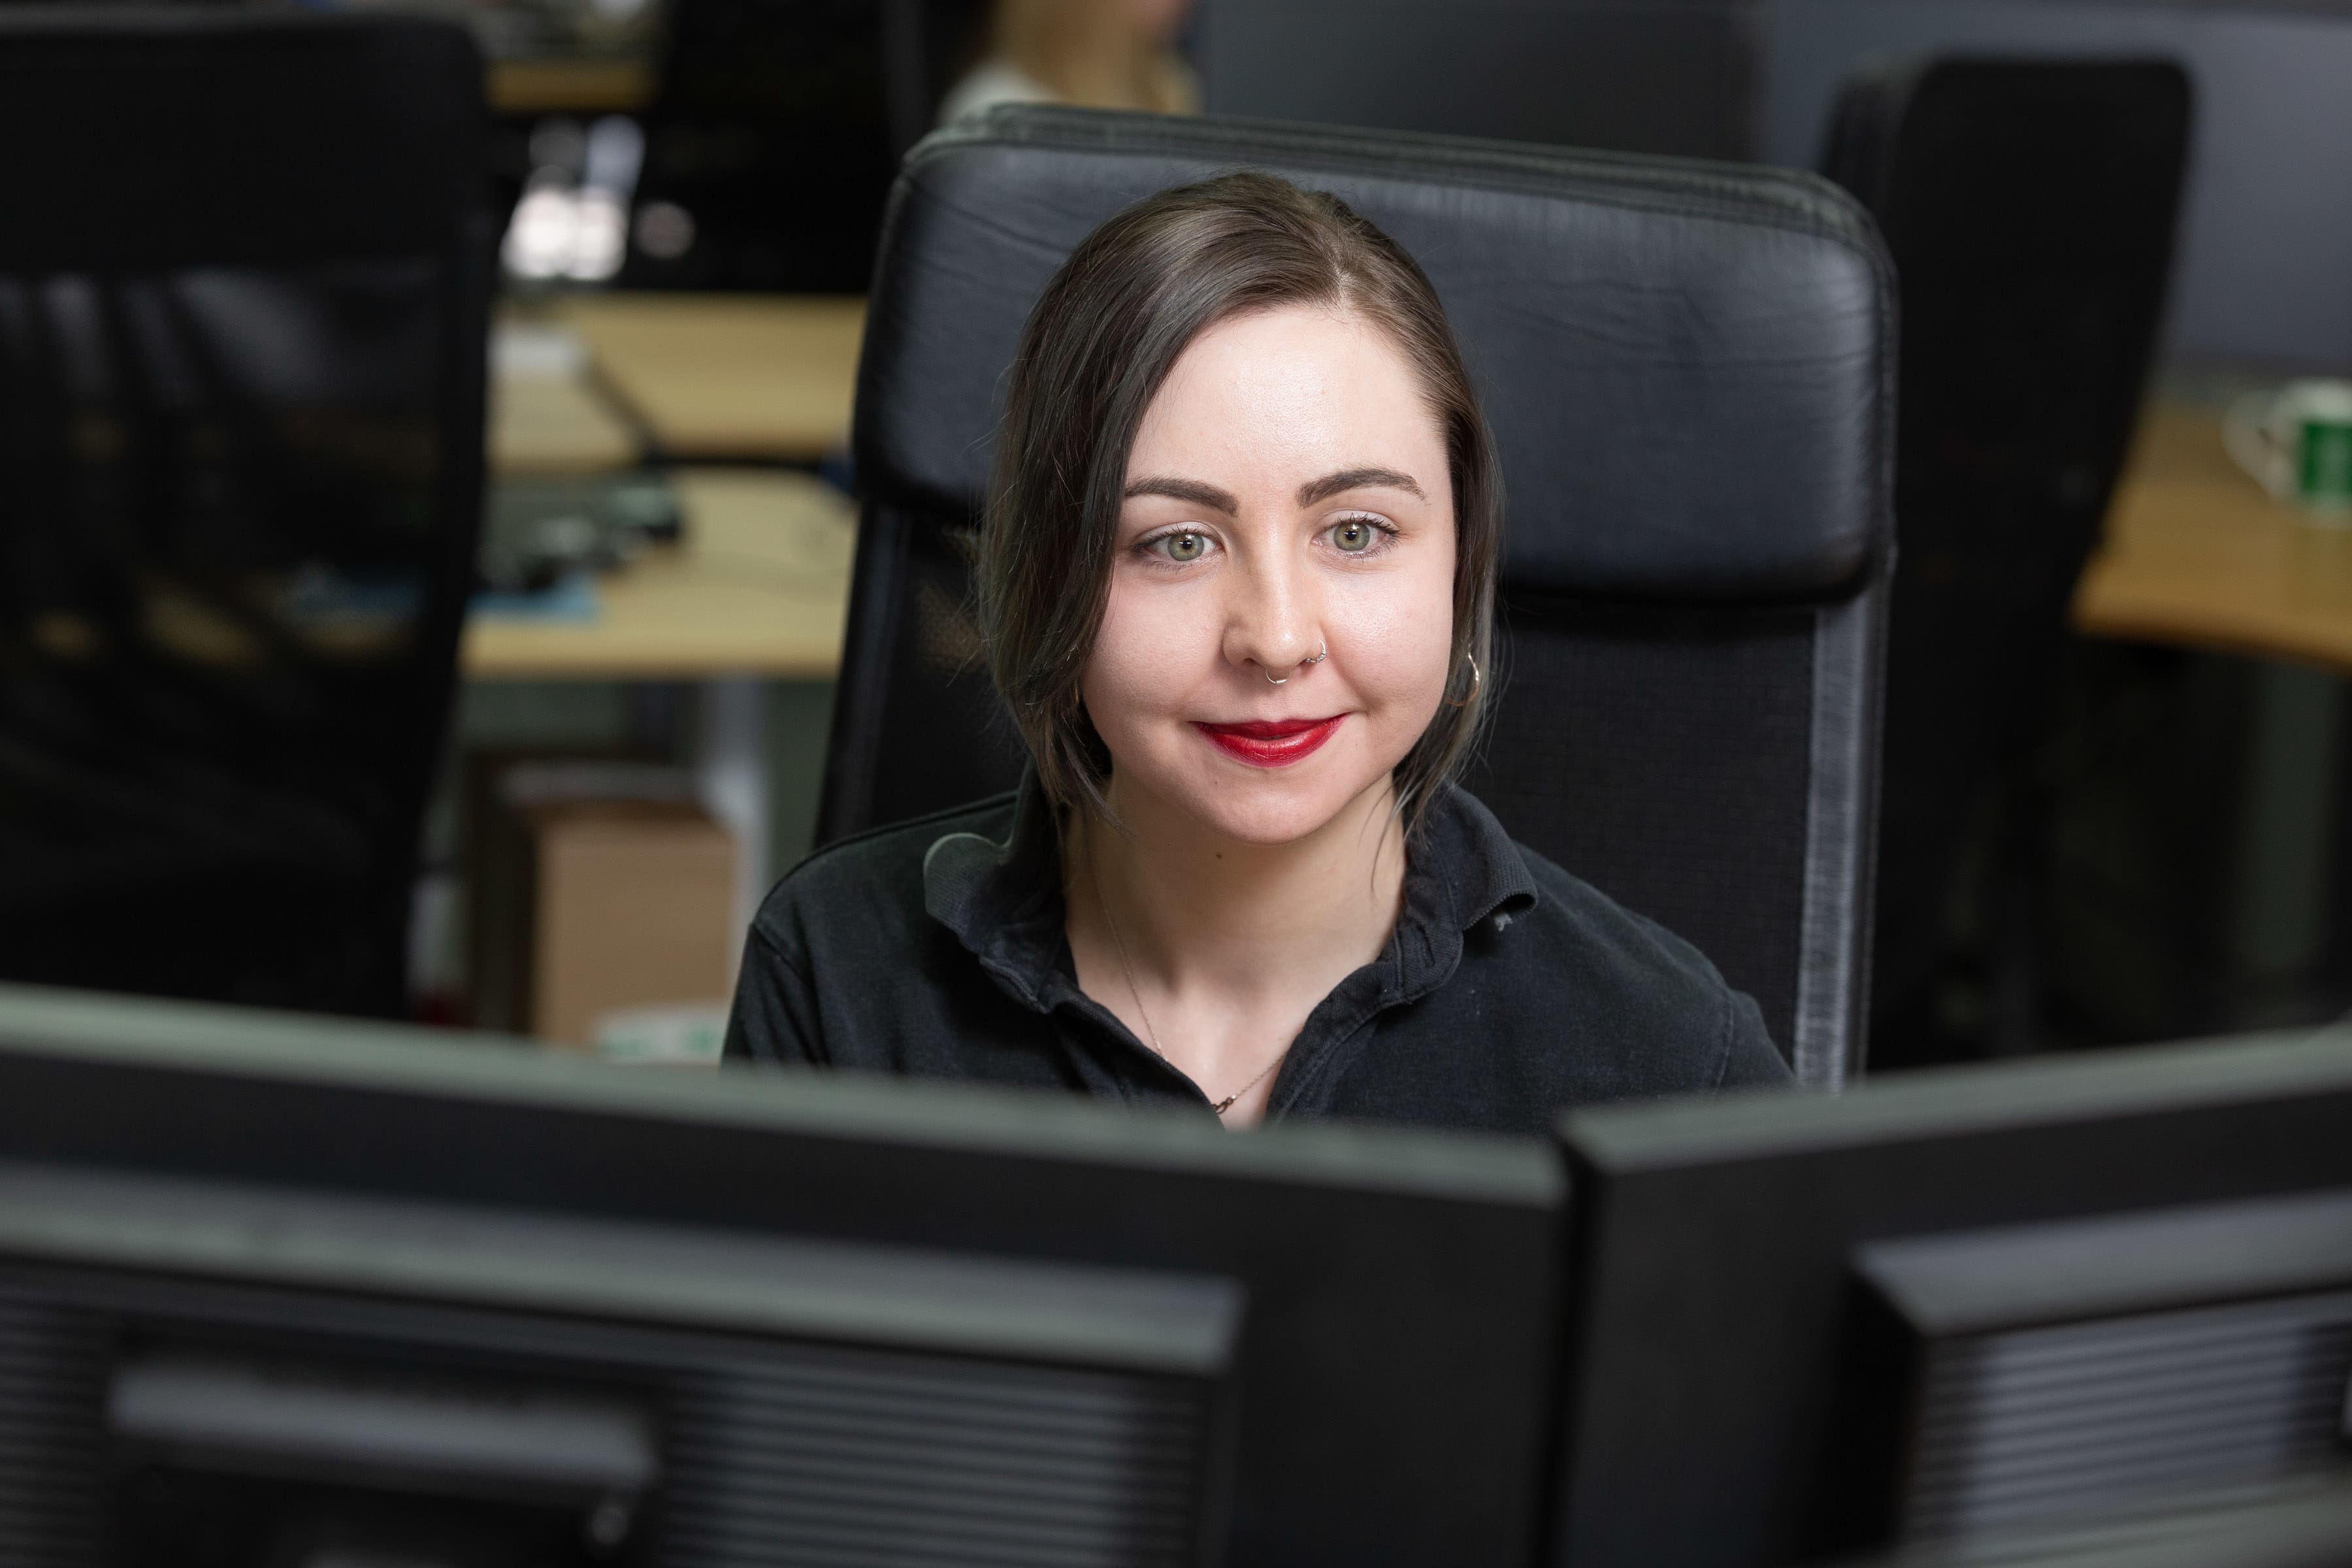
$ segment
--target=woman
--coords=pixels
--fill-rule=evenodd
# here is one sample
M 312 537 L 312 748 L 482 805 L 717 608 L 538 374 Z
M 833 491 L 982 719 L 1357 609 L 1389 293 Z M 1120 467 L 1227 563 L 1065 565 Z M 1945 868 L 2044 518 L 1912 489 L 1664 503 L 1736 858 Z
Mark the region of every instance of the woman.
M 944 126 L 1003 102 L 1062 102 L 1093 107 L 1176 113 L 1195 112 L 1199 107 L 1199 84 L 1173 47 L 1190 10 L 1190 0 L 998 0 L 991 16 L 987 56 L 950 89 L 939 109 L 939 122 Z
M 1414 262 L 1334 198 L 1244 173 L 1152 196 L 1103 225 L 1066 261 L 1032 312 L 1012 374 L 982 542 L 981 608 L 993 672 L 1034 764 L 1018 795 L 862 837 L 813 856 L 771 895 L 751 933 L 729 1038 L 730 1057 L 1051 1087 L 1125 1101 L 1188 1104 L 1239 1128 L 1269 1117 L 1328 1117 L 1530 1132 L 1570 1103 L 1787 1079 L 1757 1011 L 1692 948 L 1516 843 L 1454 780 L 1485 708 L 1501 500 L 1489 438 L 1441 306 Z

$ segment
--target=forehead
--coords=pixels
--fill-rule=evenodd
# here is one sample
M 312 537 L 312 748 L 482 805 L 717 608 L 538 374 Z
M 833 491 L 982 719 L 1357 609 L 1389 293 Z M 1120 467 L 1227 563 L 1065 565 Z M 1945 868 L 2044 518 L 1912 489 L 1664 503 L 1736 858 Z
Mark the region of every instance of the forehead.
M 1148 473 L 1259 471 L 1278 483 L 1369 463 L 1405 468 L 1429 483 L 1443 472 L 1444 428 L 1411 362 L 1388 330 L 1359 311 L 1320 305 L 1282 307 L 1228 318 L 1206 329 L 1187 346 L 1144 414 L 1128 465 L 1130 478 Z

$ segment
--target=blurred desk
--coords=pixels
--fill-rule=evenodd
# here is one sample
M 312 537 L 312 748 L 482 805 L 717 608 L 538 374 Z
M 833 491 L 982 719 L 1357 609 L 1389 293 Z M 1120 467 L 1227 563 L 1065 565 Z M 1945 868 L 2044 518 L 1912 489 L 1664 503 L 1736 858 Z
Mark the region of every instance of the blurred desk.
M 2229 458 L 2221 446 L 2218 414 L 2181 404 L 2158 400 L 2146 413 L 2107 520 L 2104 542 L 2087 565 L 2074 598 L 2072 617 L 2077 630 L 2096 637 L 2168 643 L 2291 660 L 2352 674 L 2352 530 L 2315 526 L 2296 508 L 2276 502 Z
M 602 381 L 637 416 L 662 456 L 676 460 L 751 460 L 813 462 L 845 439 L 848 427 L 865 315 L 864 300 L 855 297 L 634 294 L 574 295 L 555 304 L 552 315 L 581 335 Z
M 838 668 L 855 533 L 853 505 L 824 481 L 792 471 L 683 469 L 671 475 L 685 519 L 685 541 L 675 548 L 656 550 L 597 583 L 598 614 L 588 621 L 472 617 L 466 627 L 460 663 L 467 678 L 483 679 L 677 680 L 733 676 L 829 680 Z
M 855 537 L 855 510 L 848 500 L 813 476 L 791 471 L 680 469 L 672 474 L 686 524 L 681 544 L 650 552 L 598 582 L 596 616 L 578 621 L 473 616 L 465 627 L 460 668 L 470 679 L 693 680 L 700 683 L 694 763 L 705 805 L 734 835 L 738 858 L 736 929 L 747 930 L 770 878 L 771 788 L 763 682 L 770 679 L 830 679 L 838 669 Z
M 491 416 L 488 436 L 488 464 L 492 475 L 583 474 L 619 471 L 635 467 L 643 457 L 641 440 L 625 419 L 582 374 L 515 372 L 501 366 L 490 387 Z
M 651 63 L 642 58 L 555 57 L 492 61 L 487 70 L 487 94 L 491 109 L 498 114 L 516 117 L 557 113 L 628 113 L 640 110 L 651 103 L 656 77 Z

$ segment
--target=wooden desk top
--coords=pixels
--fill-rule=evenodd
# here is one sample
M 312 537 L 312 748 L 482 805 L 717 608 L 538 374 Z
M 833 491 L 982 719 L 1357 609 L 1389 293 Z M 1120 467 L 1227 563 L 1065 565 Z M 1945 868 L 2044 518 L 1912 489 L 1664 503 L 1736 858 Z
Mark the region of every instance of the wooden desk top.
M 493 474 L 581 474 L 615 471 L 635 467 L 642 458 L 642 445 L 635 433 L 582 375 L 500 372 L 491 381 L 488 463 Z
M 684 469 L 672 474 L 687 523 L 682 545 L 649 554 L 597 584 L 601 614 L 592 622 L 473 618 L 465 629 L 460 665 L 466 678 L 479 679 L 688 679 L 727 675 L 830 679 L 838 669 L 855 534 L 854 508 L 845 498 L 812 476 L 786 471 Z
M 2088 636 L 2184 645 L 2297 661 L 2352 673 L 2352 529 L 2314 523 L 2297 508 L 2276 502 L 2228 458 L 2221 446 L 2218 413 L 2159 401 L 2147 411 L 2106 521 L 2105 542 L 2086 568 L 2072 606 L 2074 626 Z
M 854 297 L 637 294 L 574 295 L 554 306 L 555 315 L 584 338 L 602 380 L 638 416 L 664 457 L 677 460 L 743 459 L 813 462 L 846 437 L 864 322 L 864 301 Z
M 496 113 L 518 117 L 551 113 L 630 113 L 646 108 L 652 100 L 656 74 L 649 61 L 637 58 L 556 58 L 497 60 L 488 66 L 486 88 L 489 105 Z

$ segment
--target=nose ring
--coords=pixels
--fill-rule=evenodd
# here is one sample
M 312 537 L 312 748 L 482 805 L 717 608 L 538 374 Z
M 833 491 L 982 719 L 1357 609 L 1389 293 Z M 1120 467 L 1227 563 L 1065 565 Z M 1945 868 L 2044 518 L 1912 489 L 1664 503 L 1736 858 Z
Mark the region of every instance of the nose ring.
M 1313 658 L 1300 661 L 1301 666 L 1318 664 L 1328 658 L 1328 643 L 1318 643 L 1318 653 Z M 1264 677 L 1269 684 L 1278 685 L 1286 684 L 1290 678 L 1276 679 L 1266 673 Z

